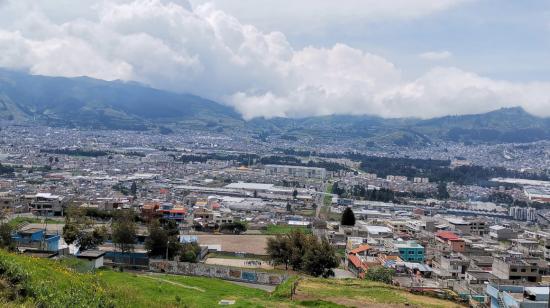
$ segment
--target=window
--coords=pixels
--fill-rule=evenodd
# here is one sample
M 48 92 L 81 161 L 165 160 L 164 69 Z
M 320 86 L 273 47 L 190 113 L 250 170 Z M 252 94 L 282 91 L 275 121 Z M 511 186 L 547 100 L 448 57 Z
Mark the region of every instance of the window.
M 517 272 L 517 269 L 515 268 L 513 268 L 509 271 L 513 272 Z
M 414 254 L 414 251 L 409 251 L 408 254 L 410 255 Z
M 522 271 L 520 272 L 526 272 L 526 269 L 524 268 L 520 270 Z

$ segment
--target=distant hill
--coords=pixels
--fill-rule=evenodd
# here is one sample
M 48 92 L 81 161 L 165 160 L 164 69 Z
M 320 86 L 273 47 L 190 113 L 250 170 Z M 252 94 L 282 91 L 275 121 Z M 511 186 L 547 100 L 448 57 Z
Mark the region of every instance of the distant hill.
M 413 128 L 419 132 L 439 139 L 454 141 L 489 142 L 530 142 L 540 140 L 550 140 L 550 119 L 537 117 L 528 113 L 520 107 L 505 108 L 483 114 L 455 116 L 449 116 L 422 121 L 418 122 Z
M 388 143 L 405 146 L 423 145 L 439 141 L 449 141 L 479 143 L 516 143 L 531 142 L 541 140 L 550 140 L 550 119 L 537 117 L 528 113 L 520 107 L 505 108 L 482 114 L 453 116 L 448 116 L 426 120 L 410 118 L 394 119 L 386 119 L 374 116 L 337 116 L 315 117 L 296 120 L 288 119 L 255 120 L 258 126 L 269 132 L 279 132 L 284 135 L 298 135 L 302 134 L 343 138 L 359 138 L 378 143 Z M 264 122 L 271 123 L 272 127 L 268 126 Z
M 196 124 L 215 124 L 220 121 L 241 121 L 239 115 L 231 108 L 193 95 L 172 93 L 155 89 L 138 84 L 119 81 L 104 81 L 86 77 L 70 78 L 38 76 L 12 71 L 0 70 L 0 119 L 34 119 L 48 124 L 98 128 L 145 129 L 164 123 L 185 122 Z
M 526 112 L 519 107 L 502 109 L 482 114 L 471 115 L 449 116 L 425 120 L 412 118 L 390 119 L 367 115 L 360 116 L 340 115 L 299 118 L 301 119 L 281 118 L 268 119 L 259 118 L 246 122 L 233 108 L 190 94 L 180 94 L 151 88 L 134 82 L 106 81 L 85 77 L 69 78 L 40 76 L 0 69 L 0 120 L 34 121 L 53 126 L 82 127 L 102 129 L 127 129 L 136 130 L 157 129 L 162 132 L 171 132 L 164 127 L 178 127 L 231 133 L 245 129 L 262 137 L 271 136 L 292 140 L 302 137 L 322 137 L 365 140 L 369 142 L 407 146 L 420 146 L 439 141 L 449 141 L 479 143 L 528 142 L 540 140 L 550 140 L 550 119 L 537 117 Z

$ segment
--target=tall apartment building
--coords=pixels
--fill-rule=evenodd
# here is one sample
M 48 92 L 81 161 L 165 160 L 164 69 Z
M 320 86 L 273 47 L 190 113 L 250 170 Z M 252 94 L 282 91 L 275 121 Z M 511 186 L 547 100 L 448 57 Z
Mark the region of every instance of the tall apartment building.
M 515 206 L 517 207 L 510 207 L 509 212 L 509 214 L 513 219 L 525 221 L 535 221 L 537 218 L 536 208 L 531 208 L 519 207 Z

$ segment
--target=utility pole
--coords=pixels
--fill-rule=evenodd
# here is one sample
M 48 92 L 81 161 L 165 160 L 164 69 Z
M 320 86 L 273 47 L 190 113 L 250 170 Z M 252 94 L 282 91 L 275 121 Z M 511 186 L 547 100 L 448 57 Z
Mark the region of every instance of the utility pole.
M 169 250 L 170 240 L 167 241 L 166 254 L 166 260 L 170 259 L 167 257 L 169 257 L 168 253 L 169 255 Z

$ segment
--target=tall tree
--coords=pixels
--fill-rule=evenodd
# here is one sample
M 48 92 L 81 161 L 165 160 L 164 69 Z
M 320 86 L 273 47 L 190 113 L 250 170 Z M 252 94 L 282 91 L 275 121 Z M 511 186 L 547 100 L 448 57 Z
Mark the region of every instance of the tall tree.
M 134 216 L 132 212 L 128 211 L 123 211 L 118 214 L 115 221 L 112 226 L 112 238 L 113 242 L 120 250 L 124 254 L 133 251 L 136 240 L 136 225 L 134 221 Z
M 293 194 L 293 198 L 296 199 L 298 195 L 298 191 L 295 189 L 294 188 Z
M 153 220 L 149 226 L 149 235 L 145 242 L 145 247 L 147 250 L 149 256 L 154 257 L 164 256 L 165 255 L 168 243 L 168 235 L 166 231 L 162 228 L 158 220 Z
M 16 249 L 13 241 L 12 238 L 13 227 L 7 222 L 8 216 L 7 212 L 3 211 L 0 211 L 0 248 L 4 248 L 10 250 Z
M 291 247 L 290 264 L 294 270 L 301 270 L 303 266 L 303 257 L 307 251 L 311 236 L 307 236 L 305 233 L 298 229 L 294 229 L 288 234 L 289 240 Z
M 447 189 L 447 183 L 445 182 L 440 182 L 437 187 L 438 191 L 437 195 L 439 199 L 448 199 L 450 196 Z
M 346 208 L 343 212 L 341 218 L 341 225 L 346 226 L 354 226 L 356 221 L 355 216 L 353 211 L 350 207 L 346 207 Z
M 137 193 L 137 185 L 135 181 L 133 181 L 130 188 L 130 192 L 132 196 L 136 197 Z
M 334 276 L 333 268 L 337 267 L 339 263 L 335 250 L 325 238 L 320 243 L 315 237 L 315 240 L 311 241 L 307 250 L 304 256 L 304 270 L 309 274 L 316 277 L 321 276 L 325 278 L 329 277 Z
M 268 238 L 267 245 L 267 252 L 274 264 L 277 265 L 284 264 L 287 270 L 290 262 L 291 254 L 291 247 L 289 239 L 287 236 L 277 235 L 276 237 L 272 237 Z

